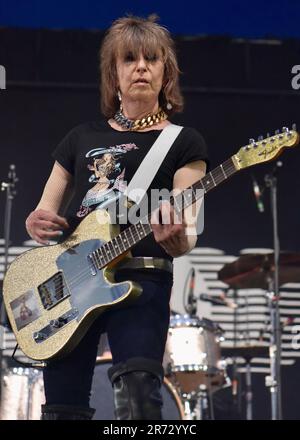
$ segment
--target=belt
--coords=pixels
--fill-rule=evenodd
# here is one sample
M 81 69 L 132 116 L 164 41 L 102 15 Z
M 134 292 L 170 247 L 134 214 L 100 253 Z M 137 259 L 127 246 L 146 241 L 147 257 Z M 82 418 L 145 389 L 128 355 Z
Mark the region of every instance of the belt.
M 130 269 L 158 269 L 173 273 L 173 265 L 171 261 L 167 259 L 162 258 L 150 257 L 132 257 L 134 258 L 127 259 L 120 262 L 117 267 L 117 270 Z

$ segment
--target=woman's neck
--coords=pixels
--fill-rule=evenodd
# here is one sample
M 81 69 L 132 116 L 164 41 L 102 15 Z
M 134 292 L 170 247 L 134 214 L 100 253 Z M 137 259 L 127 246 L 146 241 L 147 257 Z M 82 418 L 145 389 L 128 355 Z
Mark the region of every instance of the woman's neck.
M 147 115 L 151 113 L 155 113 L 159 110 L 159 105 L 158 101 L 153 102 L 133 101 L 126 101 L 122 101 L 123 110 L 122 112 L 124 116 L 130 119 L 131 120 L 136 120 L 141 119 Z

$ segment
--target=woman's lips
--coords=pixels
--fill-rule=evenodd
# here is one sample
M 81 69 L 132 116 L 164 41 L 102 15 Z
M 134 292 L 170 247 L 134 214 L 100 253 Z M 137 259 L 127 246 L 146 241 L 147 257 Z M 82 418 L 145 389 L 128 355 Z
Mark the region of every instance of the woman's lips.
M 148 84 L 148 81 L 144 79 L 139 79 L 133 82 L 135 83 L 139 83 L 139 84 L 143 83 L 144 84 Z

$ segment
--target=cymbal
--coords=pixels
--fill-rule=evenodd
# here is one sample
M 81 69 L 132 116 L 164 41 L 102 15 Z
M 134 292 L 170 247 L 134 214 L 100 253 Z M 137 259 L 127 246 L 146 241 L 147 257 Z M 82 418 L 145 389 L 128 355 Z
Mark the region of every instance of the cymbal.
M 269 286 L 269 279 L 273 277 L 274 269 L 274 253 L 270 253 L 266 254 L 249 254 L 241 255 L 238 259 L 231 263 L 226 264 L 218 273 L 218 278 L 232 288 L 238 289 L 249 288 L 261 288 L 267 290 Z M 279 256 L 279 286 L 289 282 L 300 282 L 300 253 L 295 253 L 281 252 Z
M 221 353 L 223 357 L 242 357 L 247 361 L 255 357 L 264 357 L 269 355 L 269 347 L 265 345 L 253 344 L 247 344 L 243 343 L 245 344 L 238 344 L 237 346 L 229 347 L 221 347 Z

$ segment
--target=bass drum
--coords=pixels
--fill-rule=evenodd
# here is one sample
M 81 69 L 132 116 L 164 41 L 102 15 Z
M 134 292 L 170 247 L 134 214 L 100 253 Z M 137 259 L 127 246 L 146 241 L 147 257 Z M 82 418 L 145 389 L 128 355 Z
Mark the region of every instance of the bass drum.
M 187 315 L 175 315 L 170 318 L 170 324 L 163 363 L 164 365 L 165 373 L 170 379 L 182 392 L 187 394 L 198 391 L 201 385 L 206 386 L 210 391 L 214 391 L 222 387 L 225 383 L 225 372 L 223 363 L 221 359 L 220 342 L 222 335 L 222 330 L 217 324 L 208 319 L 201 319 Z
M 96 420 L 115 420 L 114 411 L 113 392 L 112 387 L 107 375 L 107 371 L 112 365 L 111 358 L 104 357 L 106 358 L 98 358 L 95 367 L 91 395 L 90 406 L 96 409 L 93 419 Z M 162 415 L 164 420 L 184 420 L 184 409 L 178 394 L 173 385 L 165 378 L 164 381 L 161 392 L 162 392 L 163 404 Z

